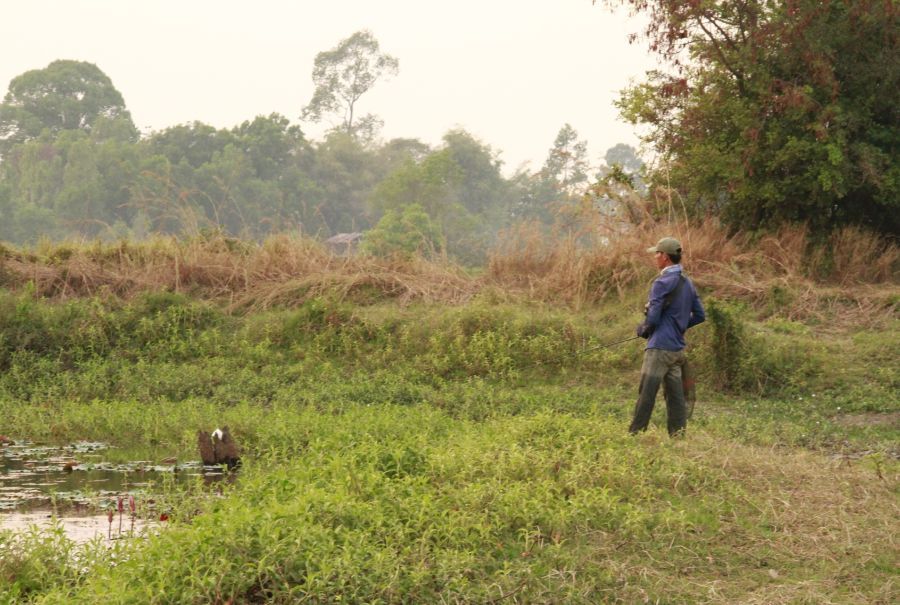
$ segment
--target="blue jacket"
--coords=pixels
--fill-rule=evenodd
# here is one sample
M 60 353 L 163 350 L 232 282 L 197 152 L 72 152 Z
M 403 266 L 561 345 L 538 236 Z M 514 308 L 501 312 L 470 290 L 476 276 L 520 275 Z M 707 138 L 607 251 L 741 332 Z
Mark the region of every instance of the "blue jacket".
M 683 269 L 680 264 L 667 267 L 657 279 L 653 282 L 649 296 L 646 323 L 653 331 L 645 348 L 661 349 L 671 351 L 679 351 L 685 348 L 684 334 L 687 329 L 704 321 L 705 313 L 700 299 L 692 282 L 686 277 L 681 290 L 667 308 L 663 309 L 666 296 L 677 287 Z

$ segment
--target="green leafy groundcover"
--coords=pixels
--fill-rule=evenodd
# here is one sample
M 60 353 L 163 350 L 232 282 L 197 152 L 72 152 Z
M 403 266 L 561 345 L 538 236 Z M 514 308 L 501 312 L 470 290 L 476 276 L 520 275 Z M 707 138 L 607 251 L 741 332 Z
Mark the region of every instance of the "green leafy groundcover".
M 231 485 L 158 488 L 170 516 L 165 528 L 145 539 L 75 547 L 60 534 L 0 535 L 0 602 L 71 603 L 373 603 L 892 602 L 895 553 L 889 541 L 896 529 L 897 426 L 880 420 L 896 414 L 896 373 L 878 370 L 896 349 L 896 330 L 861 331 L 829 340 L 780 321 L 733 326 L 734 314 L 695 331 L 693 354 L 706 383 L 686 440 L 668 440 L 663 427 L 636 438 L 625 435 L 639 366 L 640 347 L 584 350 L 623 338 L 622 327 L 596 323 L 600 312 L 569 313 L 524 306 L 354 308 L 323 299 L 297 309 L 236 318 L 185 298 L 157 295 L 127 304 L 80 300 L 57 306 L 5 294 L 0 322 L 0 411 L 4 432 L 48 440 L 101 439 L 157 457 L 195 458 L 196 429 L 228 424 L 244 449 L 244 465 Z M 749 347 L 750 357 L 734 354 L 715 366 L 725 329 L 741 335 L 729 347 Z M 742 393 L 716 383 L 740 376 Z M 827 353 L 832 347 L 843 352 L 839 369 Z M 844 423 L 845 413 L 879 421 Z M 786 371 L 786 381 L 754 374 Z M 776 369 L 770 354 L 787 361 Z
M 513 591 L 537 600 L 589 600 L 620 584 L 603 561 L 592 558 L 592 543 L 609 534 L 626 541 L 650 541 L 655 532 L 679 541 L 714 530 L 732 506 L 721 498 L 707 499 L 703 492 L 734 489 L 704 471 L 703 465 L 684 457 L 662 464 L 668 444 L 656 452 L 623 437 L 619 424 L 546 413 L 478 423 L 453 419 L 427 405 L 413 408 L 386 405 L 351 410 L 337 416 L 310 411 L 279 416 L 307 447 L 290 461 L 267 455 L 247 465 L 237 487 L 220 500 L 204 503 L 204 513 L 165 531 L 127 555 L 120 565 L 96 569 L 76 591 L 66 587 L 47 595 L 46 602 L 87 602 L 111 594 L 125 602 L 212 602 L 230 599 L 257 601 L 437 602 L 442 599 L 484 602 Z M 680 475 L 678 490 L 661 498 Z

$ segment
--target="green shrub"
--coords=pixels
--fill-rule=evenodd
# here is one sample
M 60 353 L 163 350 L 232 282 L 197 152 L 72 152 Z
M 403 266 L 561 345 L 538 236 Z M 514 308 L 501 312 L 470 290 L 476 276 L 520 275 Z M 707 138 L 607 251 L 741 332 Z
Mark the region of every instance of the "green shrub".
M 802 387 L 821 374 L 821 364 L 818 358 L 818 352 L 812 343 L 799 340 L 795 334 L 800 329 L 786 321 L 778 324 L 786 334 L 782 335 L 774 333 L 761 334 L 752 332 L 746 317 L 751 312 L 745 305 L 712 298 L 705 303 L 712 330 L 706 354 L 699 357 L 710 371 L 716 387 L 729 392 L 770 395 Z
M 58 305 L 35 299 L 32 289 L 27 288 L 17 295 L 7 292 L 0 293 L 0 368 L 8 369 L 14 355 L 22 353 L 31 353 L 39 356 L 54 357 L 68 364 L 97 355 L 107 355 L 115 345 L 116 327 L 109 311 L 98 299 L 72 300 Z
M 397 209 L 388 209 L 375 227 L 365 234 L 362 245 L 362 250 L 373 255 L 381 256 L 438 253 L 441 249 L 441 237 L 439 227 L 435 224 L 421 205 L 413 203 Z

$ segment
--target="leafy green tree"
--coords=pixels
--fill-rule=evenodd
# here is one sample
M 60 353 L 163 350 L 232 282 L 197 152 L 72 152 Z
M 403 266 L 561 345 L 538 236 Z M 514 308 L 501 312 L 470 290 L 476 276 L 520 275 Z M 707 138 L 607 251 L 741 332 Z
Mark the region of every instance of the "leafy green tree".
M 160 154 L 145 153 L 140 159 L 137 175 L 131 185 L 131 203 L 133 213 L 147 223 L 147 231 L 168 234 L 176 234 L 194 227 L 196 231 L 200 228 L 199 209 L 193 207 L 190 194 L 191 188 L 189 184 L 180 183 L 169 159 Z
M 80 130 L 65 130 L 54 138 L 48 130 L 36 139 L 13 147 L 7 157 L 0 165 L 0 180 L 8 192 L 4 220 L 7 224 L 2 236 L 17 242 L 32 241 L 41 236 L 56 238 L 68 236 L 91 237 L 105 235 L 113 222 L 126 222 L 131 214 L 130 205 L 131 186 L 138 172 L 137 146 L 133 143 L 114 139 L 96 140 L 94 131 L 90 135 Z
M 417 163 L 411 156 L 378 184 L 371 195 L 371 205 L 377 213 L 418 203 L 445 234 L 447 251 L 464 262 L 477 263 L 481 261 L 497 230 L 504 225 L 512 206 L 515 194 L 513 187 L 500 173 L 501 163 L 492 149 L 462 130 L 452 130 L 443 137 L 443 145 L 430 153 Z
M 265 180 L 277 180 L 294 161 L 296 157 L 309 151 L 309 144 L 299 126 L 291 125 L 289 119 L 279 114 L 272 114 L 268 116 L 258 116 L 251 121 L 246 121 L 232 130 L 238 148 L 248 155 L 256 177 Z
M 46 129 L 53 135 L 65 130 L 83 130 L 89 132 L 96 126 L 130 140 L 137 140 L 137 133 L 122 96 L 109 79 L 96 65 L 86 62 L 65 60 L 51 62 L 46 68 L 28 71 L 16 77 L 10 82 L 8 91 L 0 108 L 0 152 L 5 156 L 13 146 L 36 138 Z
M 40 235 L 55 237 L 62 235 L 54 210 L 56 198 L 62 187 L 65 164 L 65 158 L 49 133 L 45 133 L 38 138 L 14 147 L 0 165 L 4 187 L 7 191 L 8 199 L 3 228 L 4 237 L 16 243 L 35 240 Z
M 439 228 L 419 204 L 411 204 L 396 208 L 389 209 L 372 229 L 366 232 L 362 245 L 362 251 L 379 256 L 418 253 L 428 255 L 438 253 L 441 249 L 441 236 Z
M 454 198 L 454 190 L 461 182 L 463 178 L 458 166 L 454 165 L 446 151 L 440 150 L 431 153 L 418 163 L 409 158 L 399 166 L 376 186 L 372 195 L 372 204 L 376 212 L 384 212 L 418 203 L 433 218 L 442 223 L 453 213 L 459 215 L 468 214 L 468 210 Z
M 295 228 L 312 233 L 326 232 L 317 209 L 322 200 L 322 191 L 313 178 L 316 162 L 316 149 L 305 137 L 299 126 L 291 125 L 287 118 L 276 113 L 247 121 L 231 131 L 237 138 L 236 144 L 246 155 L 253 168 L 254 177 L 258 181 L 251 186 L 260 191 L 247 194 L 267 201 L 265 206 L 258 209 L 259 221 L 255 229 L 261 235 L 273 231 Z
M 550 226 L 555 222 L 561 204 L 559 192 L 556 182 L 549 178 L 541 171 L 532 173 L 525 171 L 520 171 L 512 178 L 520 192 L 516 201 L 511 210 L 512 219 L 534 221 Z
M 221 152 L 216 152 L 211 160 L 196 170 L 194 174 L 194 181 L 197 191 L 196 201 L 204 210 L 206 217 L 213 222 L 215 228 L 227 233 L 250 236 L 259 217 L 259 205 L 261 201 L 247 194 L 259 190 L 251 162 L 241 150 L 233 144 L 229 144 Z
M 270 232 L 308 225 L 303 207 L 317 191 L 311 175 L 314 166 L 313 149 L 298 126 L 292 126 L 284 116 L 273 114 L 268 116 L 258 116 L 230 130 L 218 129 L 198 122 L 176 126 L 154 134 L 145 143 L 147 154 L 154 158 L 139 181 L 136 204 L 156 228 L 167 231 L 216 229 L 227 233 L 259 238 Z
M 367 201 L 377 183 L 384 178 L 384 164 L 378 161 L 377 151 L 349 133 L 339 130 L 330 132 L 315 149 L 314 165 L 311 170 L 311 177 L 315 185 L 315 204 L 311 218 L 317 218 L 321 228 L 314 230 L 309 226 L 314 223 L 310 221 L 304 229 L 308 233 L 324 235 L 368 229 L 378 219 L 370 211 Z
M 638 174 L 645 164 L 638 154 L 636 149 L 629 145 L 623 143 L 619 143 L 605 151 L 604 159 L 607 166 L 612 167 L 618 165 L 626 174 Z
M 385 168 L 387 173 L 407 162 L 420 163 L 433 150 L 426 144 L 417 139 L 397 138 L 389 141 L 383 145 L 378 150 L 378 155 Z
M 443 138 L 443 151 L 459 172 L 460 180 L 454 185 L 455 197 L 469 212 L 479 215 L 489 229 L 494 229 L 502 225 L 509 213 L 513 198 L 509 183 L 502 175 L 501 170 L 503 163 L 499 158 L 499 153 L 469 133 L 461 129 L 454 129 L 446 133 Z
M 341 41 L 334 49 L 321 52 L 315 57 L 312 77 L 316 88 L 311 101 L 303 110 L 302 118 L 317 121 L 330 114 L 341 114 L 342 118 L 340 128 L 351 134 L 361 134 L 363 139 L 371 141 L 373 129 L 377 131 L 378 119 L 371 115 L 361 117 L 355 116 L 358 100 L 374 86 L 380 78 L 398 73 L 399 63 L 397 59 L 380 51 L 379 43 L 371 32 L 362 30 Z
M 98 132 L 92 132 L 91 139 L 95 146 L 94 159 L 101 185 L 100 193 L 96 206 L 98 212 L 96 225 L 106 224 L 105 230 L 109 231 L 109 225 L 117 223 L 127 228 L 135 217 L 132 201 L 132 186 L 139 174 L 142 151 L 140 144 L 114 138 L 97 140 Z M 109 237 L 115 237 L 113 233 L 109 232 Z
M 827 0 L 687 2 L 672 0 L 620 0 L 606 3 L 627 5 L 649 16 L 646 34 L 651 49 L 670 62 L 671 70 L 650 72 L 646 81 L 625 90 L 619 104 L 624 116 L 633 123 L 650 126 L 647 140 L 665 162 L 655 176 L 656 185 L 670 183 L 696 213 L 720 213 L 733 227 L 752 229 L 770 227 L 784 222 L 803 221 L 822 231 L 847 223 L 863 224 L 892 235 L 900 232 L 900 125 L 896 101 L 900 83 L 898 3 L 879 0 Z
M 97 164 L 96 146 L 85 136 L 76 136 L 71 142 L 63 140 L 60 145 L 65 157 L 63 171 L 62 186 L 55 197 L 54 204 L 57 217 L 70 231 L 93 234 L 103 225 L 105 216 L 104 209 L 97 206 L 102 202 L 104 185 Z

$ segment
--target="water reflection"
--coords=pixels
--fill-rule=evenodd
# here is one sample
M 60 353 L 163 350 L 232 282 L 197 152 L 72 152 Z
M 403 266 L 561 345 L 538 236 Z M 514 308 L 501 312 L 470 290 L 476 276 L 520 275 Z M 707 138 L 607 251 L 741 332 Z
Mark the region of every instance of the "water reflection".
M 109 447 L 106 443 L 82 442 L 61 446 L 52 446 L 16 441 L 0 446 L 0 511 L 27 510 L 37 507 L 60 507 L 105 509 L 115 505 L 119 496 L 146 495 L 147 488 L 153 483 L 160 483 L 165 476 L 176 481 L 192 481 L 200 475 L 208 482 L 220 480 L 225 474 L 220 467 L 204 467 L 199 461 L 179 462 L 172 460 L 157 463 L 145 460 L 115 463 L 105 460 Z

